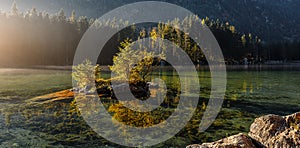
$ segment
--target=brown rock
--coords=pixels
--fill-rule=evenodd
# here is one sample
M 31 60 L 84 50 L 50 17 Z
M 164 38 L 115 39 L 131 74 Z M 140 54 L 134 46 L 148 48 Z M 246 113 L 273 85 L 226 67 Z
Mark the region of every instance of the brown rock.
M 274 137 L 269 140 L 268 139 L 268 143 L 264 146 L 268 147 L 273 148 L 300 148 L 300 132 L 298 131 L 288 129 Z
M 192 144 L 194 145 L 190 145 L 185 148 L 205 148 L 201 146 L 202 145 L 196 144 Z
M 282 132 L 285 130 L 286 124 L 285 120 L 283 117 L 276 115 L 268 115 L 266 116 L 265 116 L 255 119 L 254 123 L 251 125 L 249 135 L 250 137 L 264 145 L 267 145 L 268 142 L 266 142 L 277 134 Z
M 205 143 L 201 145 L 192 145 L 186 147 L 188 148 L 255 148 L 255 146 L 249 138 L 245 135 L 241 133 L 240 134 L 228 137 L 215 142 L 209 143 Z
M 250 129 L 249 136 L 258 142 L 262 145 L 266 147 L 275 148 L 282 148 L 280 147 L 289 148 L 300 148 L 300 112 L 289 116 L 283 117 L 275 115 L 269 115 L 265 116 L 255 119 L 254 123 L 251 125 Z

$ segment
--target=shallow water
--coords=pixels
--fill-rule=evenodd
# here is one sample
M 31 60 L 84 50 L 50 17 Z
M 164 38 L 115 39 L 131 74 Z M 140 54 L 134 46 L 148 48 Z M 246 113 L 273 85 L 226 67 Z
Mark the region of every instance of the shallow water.
M 84 121 L 78 112 L 76 104 L 68 102 L 57 102 L 49 104 L 35 105 L 26 103 L 27 100 L 37 96 L 66 89 L 72 86 L 70 71 L 50 70 L 18 69 L 0 69 L 0 147 L 80 147 L 84 146 L 95 147 L 102 147 L 106 146 L 121 147 L 105 140 L 95 133 Z M 300 111 L 300 102 L 298 89 L 300 84 L 300 71 L 229 71 L 227 78 L 227 89 L 223 108 L 219 115 L 211 127 L 205 133 L 199 133 L 197 129 L 210 94 L 210 73 L 206 71 L 200 71 L 199 74 L 201 89 L 199 107 L 193 118 L 182 131 L 173 138 L 163 143 L 155 146 L 157 147 L 176 146 L 184 146 L 193 143 L 199 143 L 212 141 L 234 134 L 241 132 L 248 132 L 251 122 L 258 116 L 271 113 L 275 114 L 284 115 Z M 169 73 L 163 76 L 167 85 L 173 85 L 177 78 Z

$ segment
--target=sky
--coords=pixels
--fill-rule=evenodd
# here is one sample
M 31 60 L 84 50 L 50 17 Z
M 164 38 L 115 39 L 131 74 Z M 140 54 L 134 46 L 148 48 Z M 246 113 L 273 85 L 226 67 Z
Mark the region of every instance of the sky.
M 103 7 L 99 8 L 97 8 L 93 7 L 93 10 L 91 10 L 89 0 L 0 0 L 0 10 L 6 12 L 10 11 L 13 2 L 16 1 L 18 8 L 20 12 L 25 12 L 33 8 L 37 8 L 38 11 L 46 11 L 52 14 L 57 13 L 62 7 L 65 11 L 65 14 L 70 17 L 72 10 L 76 10 L 77 17 L 78 16 L 82 16 L 89 15 L 93 14 L 93 16 L 87 16 L 90 17 L 99 17 L 104 13 L 108 11 L 111 9 L 123 5 L 120 3 L 122 3 L 127 0 L 112 0 L 116 3 L 112 6 L 110 0 L 101 0 L 97 1 L 100 2 Z M 105 4 L 106 4 L 109 3 L 108 7 L 109 9 L 106 8 Z M 98 13 L 96 12 L 99 11 Z
M 31 9 L 34 7 L 38 9 L 40 11 L 46 11 L 52 13 L 58 12 L 60 8 L 56 7 L 55 2 L 56 4 L 57 0 L 22 0 L 0 0 L 0 10 L 2 11 L 6 11 L 6 12 L 10 11 L 11 6 L 14 1 L 18 2 L 17 3 L 18 8 L 20 12 L 26 12 L 26 11 Z M 66 11 L 66 14 L 69 15 L 70 15 L 71 12 Z

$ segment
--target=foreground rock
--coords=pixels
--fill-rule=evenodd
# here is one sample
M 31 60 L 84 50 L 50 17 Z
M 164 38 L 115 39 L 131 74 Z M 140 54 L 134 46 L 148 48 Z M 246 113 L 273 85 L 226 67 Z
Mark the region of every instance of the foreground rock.
M 283 147 L 288 148 L 294 148 L 298 147 L 300 148 L 300 112 L 292 115 L 287 116 L 283 117 L 275 115 L 269 115 L 265 116 L 255 119 L 254 123 L 251 125 L 250 129 L 249 136 L 255 140 L 261 145 L 266 147 L 279 148 Z
M 193 145 L 186 147 L 189 148 L 212 148 L 216 147 L 221 148 L 250 148 L 255 147 L 250 138 L 249 138 L 245 135 L 241 133 L 240 134 L 228 137 L 215 142 L 209 143 L 205 143 L 201 145 Z
M 253 148 L 257 147 L 278 148 L 300 148 L 300 112 L 284 117 L 276 115 L 268 115 L 257 118 L 251 126 L 250 128 L 249 137 L 243 134 L 240 134 L 228 137 L 215 142 L 209 143 L 205 143 L 201 145 L 191 145 L 186 148 Z

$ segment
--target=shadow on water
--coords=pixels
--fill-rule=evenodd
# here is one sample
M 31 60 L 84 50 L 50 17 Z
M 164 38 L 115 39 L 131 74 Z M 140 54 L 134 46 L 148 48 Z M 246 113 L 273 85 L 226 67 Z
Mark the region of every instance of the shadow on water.
M 287 106 L 283 105 L 280 103 L 264 102 L 260 102 L 258 103 L 245 100 L 236 100 L 238 101 L 231 102 L 231 108 L 235 108 L 239 110 L 247 112 L 252 113 L 259 115 L 274 114 L 285 116 L 293 113 L 298 112 L 300 111 L 300 106 L 298 105 L 291 105 Z

